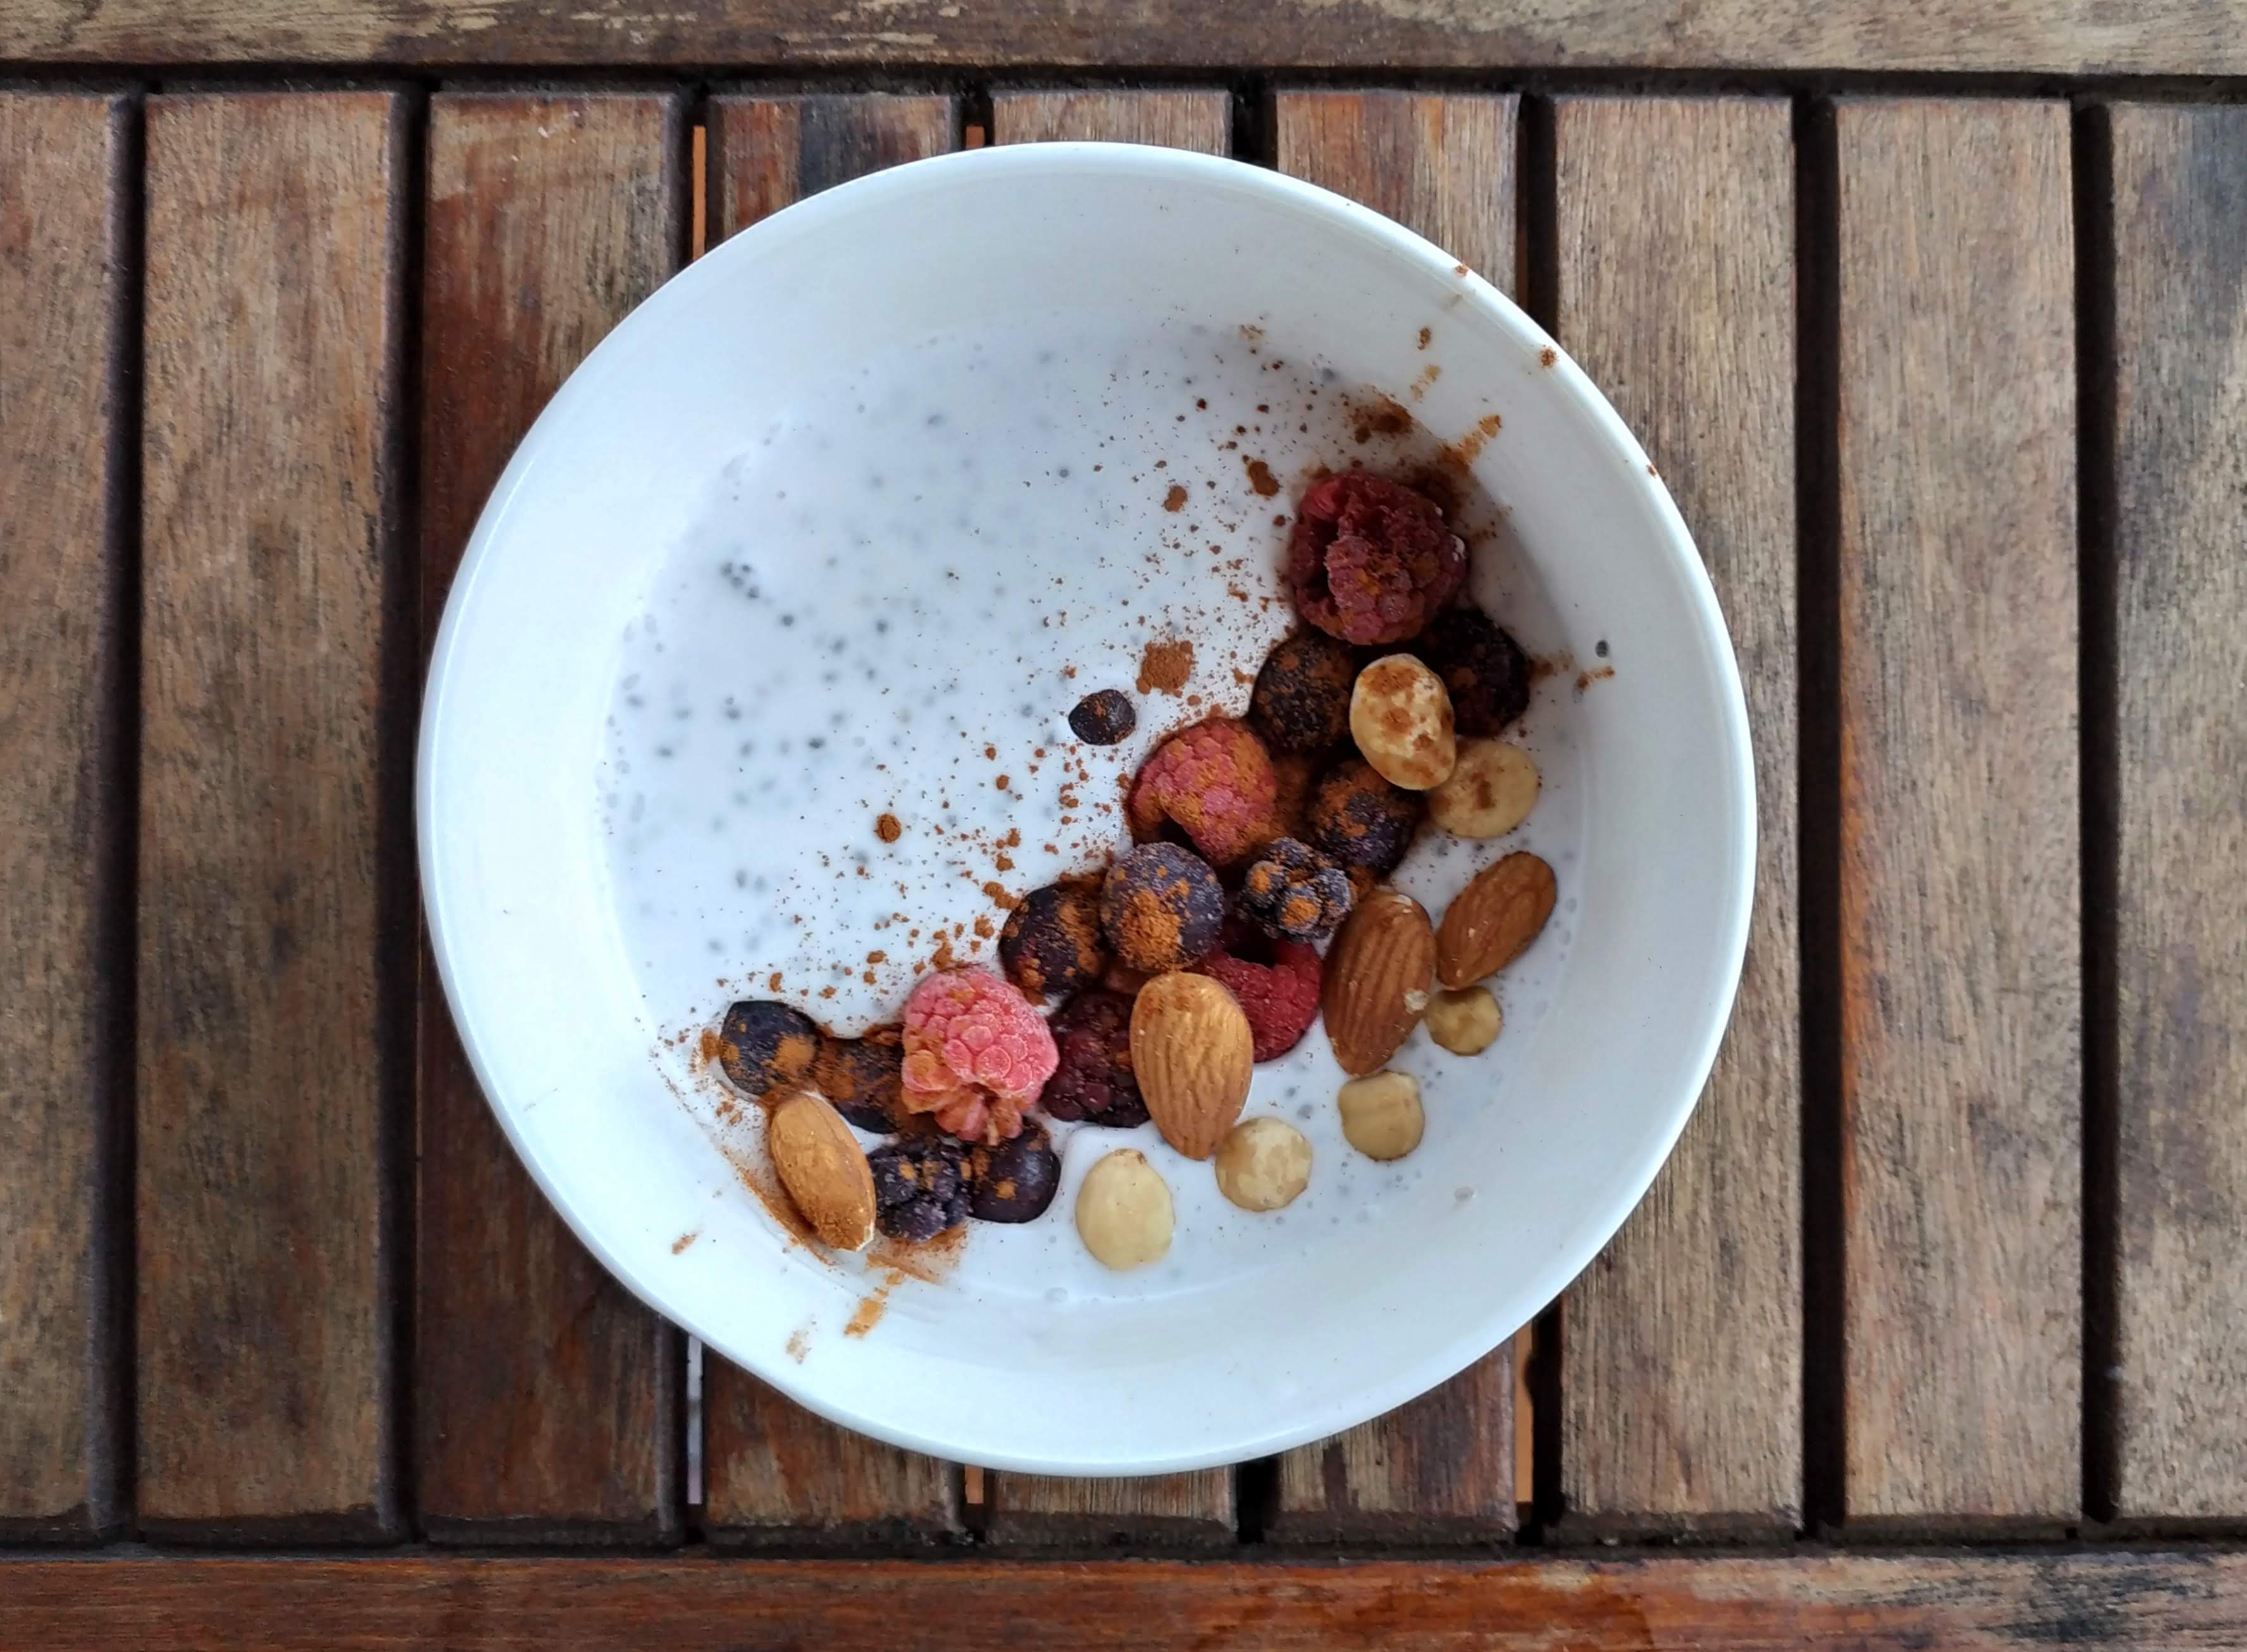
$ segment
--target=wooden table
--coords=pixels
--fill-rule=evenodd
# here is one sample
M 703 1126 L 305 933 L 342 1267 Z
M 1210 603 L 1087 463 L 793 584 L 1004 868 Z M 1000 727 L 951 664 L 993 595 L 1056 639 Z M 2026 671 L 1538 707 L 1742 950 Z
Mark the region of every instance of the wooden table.
M 191 20 L 163 0 L 17 0 L 0 10 L 0 1647 L 391 1648 L 1791 1646 L 1820 1633 L 1867 1647 L 2238 1644 L 2247 1633 L 2247 13 L 2236 0 L 233 0 Z M 1342 189 L 1429 234 L 1508 289 L 1581 360 L 1647 442 L 1702 543 L 1739 646 L 1761 773 L 1760 891 L 1739 1012 L 1701 1110 L 1643 1208 L 1533 1335 L 1393 1416 L 1273 1462 L 1144 1482 L 1049 1482 L 923 1460 L 837 1432 L 686 1344 L 581 1253 L 507 1150 L 465 1067 L 418 939 L 408 789 L 420 668 L 466 532 L 517 434 L 594 341 L 703 244 L 853 174 L 964 143 L 1127 138 L 1236 154 Z

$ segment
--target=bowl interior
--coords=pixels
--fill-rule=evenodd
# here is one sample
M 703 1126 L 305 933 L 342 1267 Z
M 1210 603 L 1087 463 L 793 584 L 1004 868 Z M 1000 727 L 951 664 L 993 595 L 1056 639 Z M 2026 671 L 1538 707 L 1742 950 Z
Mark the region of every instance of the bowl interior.
M 479 1076 L 512 1141 L 582 1239 L 641 1296 L 723 1354 L 846 1425 L 959 1461 L 1057 1472 L 1155 1471 L 1246 1458 L 1340 1430 L 1434 1386 L 1527 1321 L 1615 1232 L 1666 1155 L 1704 1081 L 1738 976 L 1752 870 L 1752 788 L 1741 696 L 1715 599 L 1660 480 L 1596 391 L 1512 304 L 1435 249 L 1340 199 L 1253 168 L 1162 150 L 1055 145 L 943 158 L 837 188 L 720 246 L 642 306 L 573 376 L 527 437 L 481 522 L 445 617 L 424 717 L 419 794 L 425 892 L 446 989 Z M 1076 1253 L 1067 1205 L 1095 1146 L 1069 1143 L 1060 1204 L 1032 1232 L 982 1227 L 939 1266 L 827 1257 L 791 1237 L 758 1196 L 754 1134 L 700 1058 L 693 1033 L 795 939 L 756 940 L 780 878 L 831 834 L 836 854 L 867 856 L 879 799 L 817 790 L 788 802 L 737 785 L 730 812 L 694 831 L 722 715 L 743 735 L 885 730 L 894 766 L 926 789 L 959 727 L 891 727 L 893 708 L 818 688 L 811 636 L 826 616 L 908 593 L 864 668 L 896 670 L 905 700 L 930 658 L 956 658 L 967 705 L 1020 682 L 1062 742 L 1062 683 L 1128 681 L 1149 630 L 1194 637 L 1205 711 L 1240 709 L 1260 652 L 1287 625 L 1276 572 L 1283 515 L 1322 449 L 1328 463 L 1444 466 L 1475 522 L 1477 595 L 1550 663 L 1526 727 L 1547 785 L 1525 838 L 1559 870 L 1563 905 L 1546 938 L 1502 984 L 1508 1029 L 1485 1057 L 1410 1054 L 1428 1088 L 1429 1141 L 1391 1172 L 1344 1167 L 1322 1035 L 1260 1078 L 1250 1109 L 1299 1116 L 1335 1178 L 1292 1227 L 1259 1225 L 1183 1185 L 1203 1168 L 1168 1161 L 1182 1199 L 1173 1266 L 1109 1277 Z M 798 555 L 796 502 L 1014 456 L 1056 426 L 1096 433 L 1121 361 L 1136 350 L 1175 355 L 1226 413 L 1272 383 L 1268 430 L 1199 432 L 1178 509 L 1140 437 L 1045 454 L 1013 507 L 916 534 L 905 503 L 839 573 Z M 1097 820 L 1053 827 L 1060 791 L 976 778 L 960 834 L 1034 819 L 1009 877 L 1017 891 L 1065 869 Z M 639 669 L 738 677 L 744 704 L 678 707 L 696 744 L 659 774 L 628 728 Z M 946 607 L 945 558 L 964 570 L 1067 591 L 1079 611 L 1051 647 L 996 640 L 1032 599 Z M 831 973 L 830 1021 L 875 1020 L 909 949 L 878 968 Z M 740 617 L 672 586 L 700 575 L 772 586 L 764 612 Z M 924 386 L 886 436 L 849 412 L 860 381 Z M 1437 911 L 1476 863 L 1455 854 L 1409 863 L 1401 880 Z M 1108 788 L 1186 706 L 1153 693 L 1139 735 L 1083 788 Z M 1034 388 L 988 391 L 960 365 L 984 349 L 1040 365 Z M 942 905 L 938 864 L 898 863 L 917 914 Z M 803 442 L 831 425 L 846 449 L 829 471 Z M 850 958 L 883 942 L 850 934 L 818 943 Z M 645 621 L 668 599 L 674 618 L 657 647 Z M 847 929 L 864 907 L 834 896 L 824 909 Z M 1076 509 L 1098 533 L 1050 531 Z M 799 947 L 787 992 L 810 992 Z

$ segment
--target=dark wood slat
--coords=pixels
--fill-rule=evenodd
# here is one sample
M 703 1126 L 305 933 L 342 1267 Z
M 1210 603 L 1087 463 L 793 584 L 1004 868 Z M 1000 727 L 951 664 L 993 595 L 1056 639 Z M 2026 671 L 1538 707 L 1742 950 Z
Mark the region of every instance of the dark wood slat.
M 2125 10 L 2073 0 L 2046 5 L 1977 0 L 1931 9 L 1907 0 L 1864 0 L 1842 7 L 1802 0 L 1679 5 L 1670 0 L 1623 0 L 1595 7 L 1562 0 L 1042 0 L 998 8 L 949 0 L 888 0 L 871 11 L 817 0 L 676 5 L 654 13 L 584 5 L 581 0 L 489 0 L 468 10 L 412 0 L 234 0 L 226 8 L 185 10 L 163 0 L 16 0 L 0 17 L 0 58 L 85 63 L 293 62 L 476 65 L 738 64 L 880 66 L 903 62 L 953 67 L 1492 69 L 1603 67 L 2215 75 L 2247 71 L 2247 44 L 2225 0 L 2149 0 Z
M 1322 1564 L 966 1560 L 949 1563 L 429 1556 L 356 1560 L 226 1558 L 20 1561 L 0 1567 L 0 1643 L 68 1652 L 158 1644 L 182 1652 L 393 1652 L 400 1647 L 443 1646 L 449 1652 L 604 1652 L 617 1646 L 660 1646 L 671 1652 L 738 1652 L 742 1647 L 905 1645 L 932 1652 L 1044 1652 L 1057 1642 L 1086 1652 L 1192 1645 L 1287 1652 L 1374 1645 L 1397 1652 L 1545 1652 L 1559 1647 L 1789 1652 L 1809 1644 L 1845 1645 L 1860 1652 L 2036 1652 L 2036 1649 L 2229 1649 L 2247 1637 L 2247 1555 L 2155 1552 L 1656 1556 L 1603 1560 L 1547 1557 L 1475 1564 L 1404 1560 Z
M 1853 1523 L 2059 1527 L 2074 1520 L 2080 1503 L 2081 1003 L 2077 660 L 2074 283 L 2068 110 L 2059 102 L 1844 102 L 1836 113 L 1839 163 L 1841 864 L 1847 1512 Z
M 1216 1468 L 1185 1474 L 1123 1479 L 1091 1479 L 998 1474 L 989 1476 L 988 1533 L 993 1541 L 1035 1546 L 1079 1546 L 1136 1543 L 1151 1546 L 1226 1545 L 1235 1537 L 1235 1486 L 1232 1471 Z M 1075 140 L 1136 142 L 1226 154 L 1231 147 L 1231 99 L 1222 91 L 1095 92 L 1043 91 L 1001 93 L 992 99 L 992 137 L 998 143 Z
M 126 826 L 117 768 L 125 547 L 112 529 L 111 494 L 127 485 L 113 441 L 121 387 L 107 367 L 120 340 L 125 226 L 115 181 L 125 140 L 126 104 L 103 96 L 0 94 L 0 980 L 10 984 L 0 1031 L 0 1533 L 90 1537 L 114 1518 L 115 1361 L 103 1226 L 120 1242 L 126 1212 L 104 1207 L 111 1177 L 105 1123 L 118 1104 L 127 1060 L 114 1046 L 123 959 L 104 952 L 115 933 L 114 850 Z
M 1274 99 L 1278 169 L 1359 201 L 1426 236 L 1509 294 L 1520 292 L 1516 197 L 1518 99 L 1512 96 L 1438 95 L 1390 92 L 1281 92 Z
M 2237 1521 L 2247 1517 L 2247 588 L 2241 561 L 2247 529 L 2247 109 L 2121 106 L 2111 113 L 2115 268 L 2116 505 L 2120 850 L 2116 916 L 2119 1003 L 2119 1512 L 2130 1519 Z
M 1759 794 L 1757 898 L 1745 973 L 1730 1033 L 1697 1112 L 1643 1205 L 1565 1299 L 1561 1465 L 1566 1522 L 1597 1533 L 1786 1531 L 1800 1524 L 1802 1480 L 1800 961 L 1797 935 L 1793 150 L 1789 106 L 1780 99 L 1562 99 L 1555 109 L 1560 336 L 1643 441 L 1670 485 L 1710 567 L 1734 641 L 1749 707 Z
M 705 1523 L 714 1541 L 723 1544 L 851 1546 L 915 1543 L 954 1533 L 961 1525 L 958 1474 L 953 1466 L 864 1438 L 816 1417 L 744 1371 L 710 1353 L 704 1376 Z M 793 201 L 862 174 L 954 148 L 959 124 L 956 104 L 948 97 L 839 94 L 774 98 L 729 95 L 712 100 L 709 192 L 713 240 L 734 234 Z
M 725 96 L 714 99 L 710 106 L 712 219 L 719 236 L 730 235 L 794 201 L 864 174 L 956 148 L 960 118 L 956 99 L 939 95 L 833 94 L 802 97 Z
M 417 1273 L 416 1435 L 420 1510 L 432 1535 L 474 1539 L 667 1539 L 681 1527 L 678 1410 L 684 1378 L 681 1339 L 588 1256 L 536 1188 L 501 1133 L 469 1068 L 430 962 L 424 960 L 420 1000 L 419 1253 L 433 1260 Z M 681 99 L 655 94 L 554 96 L 441 95 L 430 107 L 422 345 L 421 638 L 430 646 L 468 535 L 517 440 L 573 366 L 635 304 L 677 268 L 683 236 L 685 111 Z
M 1214 154 L 1228 154 L 1231 147 L 1231 99 L 1226 92 L 1212 91 L 1111 92 L 1042 91 L 1001 93 L 992 99 L 994 143 L 1076 140 L 1140 143 L 1190 149 Z
M 1281 1457 L 1271 1536 L 1281 1540 L 1490 1540 L 1508 1538 L 1516 1525 L 1517 1492 L 1513 1432 L 1514 1357 L 1510 1341 L 1438 1389 L 1386 1416 Z M 1506 290 L 1516 284 L 1516 99 L 1506 97 L 1347 92 L 1281 92 L 1275 99 L 1277 160 L 1281 169 L 1360 200 L 1432 239 Z
M 148 105 L 138 1136 L 138 1461 L 143 1525 L 211 1533 L 382 1534 L 395 1520 L 386 1118 L 407 1078 L 383 962 L 386 768 L 385 656 L 403 618 L 387 454 L 397 374 L 402 106 L 389 93 L 167 95 Z

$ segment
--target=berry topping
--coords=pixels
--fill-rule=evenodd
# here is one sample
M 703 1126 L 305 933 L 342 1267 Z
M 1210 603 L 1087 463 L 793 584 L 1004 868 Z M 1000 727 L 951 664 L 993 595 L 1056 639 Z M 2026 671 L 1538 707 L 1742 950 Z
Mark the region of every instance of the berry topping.
M 1078 993 L 1055 1014 L 1050 1024 L 1059 1048 L 1059 1066 L 1041 1097 L 1045 1111 L 1055 1119 L 1127 1128 L 1145 1123 L 1150 1118 L 1138 1091 L 1130 1054 L 1129 1033 L 1133 1005 L 1130 997 L 1103 988 Z
M 727 1078 L 748 1095 L 758 1097 L 776 1088 L 802 1081 L 811 1067 L 822 1037 L 816 1026 L 802 1013 L 782 1003 L 764 1000 L 743 1000 L 730 1006 L 724 1018 L 718 1039 L 718 1058 Z
M 1457 733 L 1472 736 L 1495 736 L 1520 717 L 1529 705 L 1532 687 L 1532 663 L 1513 638 L 1477 607 L 1448 608 L 1435 615 L 1411 648 L 1440 678 L 1450 696 Z
M 1401 863 L 1421 818 L 1422 795 L 1391 786 L 1363 761 L 1353 757 L 1339 764 L 1319 781 L 1306 812 L 1313 845 L 1345 866 L 1384 875 Z
M 1464 542 L 1449 529 L 1436 502 L 1400 484 L 1358 472 L 1348 472 L 1317 484 L 1302 498 L 1290 540 L 1287 576 L 1305 619 L 1323 631 L 1354 644 L 1387 644 L 1411 637 L 1460 589 L 1468 562 Z
M 877 1149 L 867 1157 L 875 1184 L 878 1228 L 887 1236 L 909 1242 L 923 1242 L 963 1223 L 969 1204 L 963 1150 L 958 1143 L 939 1137 L 909 1137 Z
M 1320 631 L 1299 631 L 1280 643 L 1264 662 L 1253 692 L 1250 713 L 1269 745 L 1277 751 L 1317 752 L 1340 743 L 1347 731 L 1349 709 L 1356 666 L 1356 656 L 1347 645 Z
M 905 1014 L 901 1100 L 910 1112 L 932 1114 L 940 1127 L 962 1139 L 998 1142 L 1020 1133 L 1022 1115 L 1055 1069 L 1058 1052 L 1043 1020 L 1016 989 L 989 970 L 966 966 L 924 978 L 908 1000 Z
M 1010 978 L 1032 1001 L 1064 997 L 1096 980 L 1108 965 L 1108 950 L 1102 932 L 1096 885 L 1078 883 L 1048 885 L 1030 892 L 1007 919 L 999 941 L 1000 956 Z
M 1267 845 L 1247 870 L 1239 898 L 1240 910 L 1274 939 L 1307 945 L 1328 939 L 1350 910 L 1354 899 L 1347 872 L 1330 859 L 1298 840 L 1282 837 Z
M 1225 945 L 1194 965 L 1195 972 L 1212 976 L 1232 993 L 1249 1023 L 1256 1062 L 1269 1062 L 1294 1048 L 1319 1015 L 1322 962 L 1312 946 L 1286 941 L 1272 942 L 1250 926 L 1237 922 L 1227 926 Z
M 877 1027 L 857 1040 L 823 1036 L 810 1069 L 810 1082 L 849 1123 L 864 1130 L 886 1134 L 898 1130 L 905 1115 L 900 1095 L 903 1051 L 898 1027 Z
M 1276 800 L 1276 782 L 1267 752 L 1246 723 L 1214 718 L 1185 730 L 1160 746 L 1142 768 L 1129 797 L 1128 812 L 1135 836 L 1153 837 L 1166 819 L 1183 830 L 1205 857 L 1220 866 L 1238 860 L 1254 847 Z
M 1171 843 L 1144 843 L 1119 858 L 1109 868 L 1101 893 L 1102 925 L 1117 959 L 1130 968 L 1151 973 L 1179 967 L 1207 951 L 1219 937 L 1226 909 L 1226 893 L 1215 872 L 1192 852 Z M 906 1084 L 912 1083 L 909 1061 Z
M 1026 1223 L 1042 1214 L 1053 1200 L 1059 1181 L 1059 1161 L 1044 1128 L 1032 1122 L 1015 1138 L 994 1147 L 978 1146 L 969 1152 L 969 1213 L 980 1220 L 1013 1224 Z
M 1136 712 L 1128 696 L 1116 689 L 1102 689 L 1083 698 L 1068 715 L 1071 730 L 1085 743 L 1101 746 L 1115 745 L 1129 736 L 1137 726 Z

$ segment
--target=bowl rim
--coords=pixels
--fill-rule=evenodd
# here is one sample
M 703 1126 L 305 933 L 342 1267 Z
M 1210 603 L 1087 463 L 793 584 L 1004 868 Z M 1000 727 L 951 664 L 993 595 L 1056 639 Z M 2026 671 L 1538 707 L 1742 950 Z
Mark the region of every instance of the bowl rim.
M 539 447 L 539 432 L 599 359 L 631 351 L 666 293 L 724 282 L 780 230 L 792 235 L 945 181 L 959 172 L 1130 175 L 1253 195 L 1373 242 L 1465 290 L 1465 302 L 1531 352 L 1554 350 L 1554 379 L 1603 441 L 1629 462 L 1625 475 L 1650 504 L 1662 544 L 1684 576 L 1690 621 L 1718 674 L 1720 728 L 1738 830 L 1728 851 L 1736 897 L 1724 918 L 1722 985 L 1661 1121 L 1625 1159 L 1617 1197 L 1538 1268 L 1533 1299 L 1549 1304 L 1603 1251 L 1645 1196 L 1700 1100 L 1731 1017 L 1744 964 L 1754 894 L 1758 827 L 1752 747 L 1737 657 L 1711 579 L 1681 513 L 1633 433 L 1594 382 L 1515 302 L 1427 238 L 1346 197 L 1280 172 L 1229 158 L 1137 143 L 1055 142 L 990 147 L 932 156 L 862 176 L 796 201 L 709 249 L 639 304 L 578 363 L 522 435 L 481 511 L 461 559 L 432 650 L 416 742 L 414 825 L 426 933 L 449 1014 L 487 1104 L 539 1190 L 591 1254 L 642 1302 L 818 1416 L 891 1445 L 948 1460 L 960 1455 L 948 1442 L 901 1430 L 830 1402 L 801 1367 L 724 1344 L 697 1328 L 672 1291 L 618 1255 L 561 1190 L 502 1098 L 487 1052 L 462 1016 L 434 825 L 440 808 L 434 775 L 461 618 L 511 495 L 523 482 Z M 1518 1331 L 1493 1310 L 1461 1314 L 1453 1334 L 1389 1381 L 1306 1410 L 1254 1440 L 1212 1450 L 1095 1462 L 1055 1460 L 978 1450 L 978 1466 L 995 1471 L 1086 1478 L 1181 1472 L 1229 1464 L 1307 1444 L 1391 1410 L 1449 1380 Z

